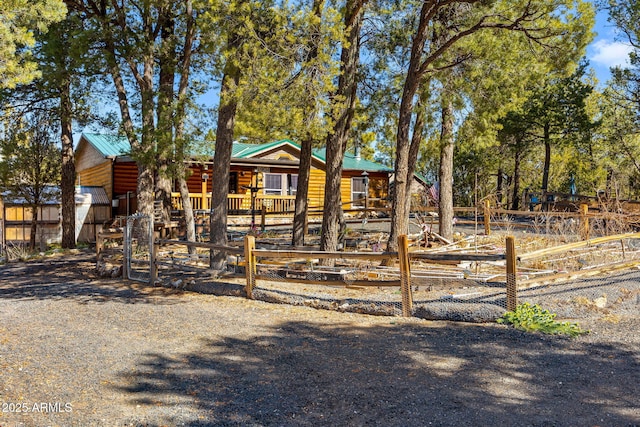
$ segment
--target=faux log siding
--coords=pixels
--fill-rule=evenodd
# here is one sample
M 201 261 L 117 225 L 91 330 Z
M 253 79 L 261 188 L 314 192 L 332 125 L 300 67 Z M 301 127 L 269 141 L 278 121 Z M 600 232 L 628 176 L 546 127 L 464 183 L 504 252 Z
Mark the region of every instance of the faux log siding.
M 190 167 L 190 174 L 187 179 L 187 185 L 190 193 L 201 193 L 202 189 L 202 180 L 201 176 L 202 172 L 202 167 L 199 165 Z M 211 191 L 211 176 L 207 183 L 207 191 Z M 208 172 L 210 176 L 212 174 Z
M 104 188 L 109 198 L 113 199 L 112 174 L 112 164 L 111 160 L 107 160 L 96 166 L 77 172 L 77 184 L 85 186 L 100 186 Z M 136 175 L 137 177 L 137 170 Z
M 114 166 L 114 172 L 113 176 L 114 182 L 113 194 L 114 196 L 126 194 L 128 191 L 135 192 L 137 191 L 137 184 L 138 168 L 134 162 L 116 162 Z
M 244 194 L 248 191 L 245 187 L 250 187 L 252 184 L 252 178 L 253 172 L 249 169 L 233 168 L 232 166 L 232 171 L 238 172 L 238 194 Z M 243 174 L 244 171 L 244 176 Z
M 319 169 L 312 168 L 310 173 L 309 188 L 308 198 L 309 202 L 309 206 L 312 208 L 319 208 L 323 206 L 324 202 L 324 189 L 326 184 L 325 177 L 326 176 L 324 171 Z
M 369 190 L 368 195 L 370 198 L 383 199 L 388 196 L 388 175 L 384 173 L 369 172 Z M 341 181 L 341 193 L 343 205 L 343 209 L 349 209 L 353 207 L 346 203 L 350 201 L 352 196 L 351 193 L 352 177 L 362 177 L 362 172 L 358 171 L 343 171 L 343 175 Z M 382 206 L 385 204 L 372 200 L 370 206 Z
M 206 173 L 210 176 L 207 182 L 207 192 L 212 192 L 212 186 L 215 179 L 211 170 L 207 169 L 203 170 L 202 166 L 198 165 L 190 168 L 191 173 L 187 180 L 189 191 L 191 193 L 201 193 L 202 189 L 202 173 Z M 231 166 L 230 172 L 238 172 L 238 193 L 241 194 L 246 191 L 241 187 L 251 185 L 251 169 L 245 169 L 238 167 Z M 242 176 L 242 172 L 244 172 L 244 176 Z

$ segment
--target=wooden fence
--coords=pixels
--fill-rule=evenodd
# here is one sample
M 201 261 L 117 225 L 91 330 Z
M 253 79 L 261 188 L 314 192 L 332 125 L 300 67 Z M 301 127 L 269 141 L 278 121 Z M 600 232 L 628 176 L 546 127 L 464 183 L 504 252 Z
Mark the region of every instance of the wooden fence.
M 202 248 L 244 256 L 245 277 L 245 292 L 247 298 L 252 299 L 257 280 L 269 280 L 269 276 L 258 274 L 257 265 L 259 259 L 270 259 L 274 260 L 291 259 L 338 259 L 391 261 L 398 264 L 400 269 L 400 280 L 352 280 L 348 281 L 334 280 L 312 280 L 297 278 L 287 278 L 287 282 L 333 286 L 341 286 L 400 287 L 402 298 L 402 315 L 406 317 L 412 316 L 413 308 L 413 298 L 411 282 L 411 260 L 419 260 L 437 262 L 460 262 L 467 261 L 486 262 L 506 260 L 506 291 L 507 297 L 506 306 L 507 310 L 514 310 L 517 304 L 516 259 L 514 238 L 510 235 L 506 239 L 506 255 L 498 254 L 433 253 L 427 252 L 409 252 L 409 243 L 406 234 L 398 238 L 399 252 L 336 252 L 300 250 L 272 250 L 256 248 L 255 236 L 245 236 L 243 247 L 223 246 L 200 242 L 201 243 L 162 239 L 157 240 L 152 253 L 152 261 L 151 283 L 155 284 L 158 277 L 158 267 L 163 264 L 158 258 L 158 246 L 168 244 Z

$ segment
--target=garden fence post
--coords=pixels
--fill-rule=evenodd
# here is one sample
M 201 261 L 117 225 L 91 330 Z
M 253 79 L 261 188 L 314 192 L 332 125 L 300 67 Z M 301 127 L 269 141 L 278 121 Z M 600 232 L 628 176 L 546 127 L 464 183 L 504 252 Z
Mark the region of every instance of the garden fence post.
M 256 263 L 256 259 L 254 254 L 255 248 L 255 237 L 249 235 L 244 237 L 245 274 L 246 278 L 246 283 L 245 290 L 247 298 L 253 299 L 252 291 L 255 286 Z
M 125 223 L 123 231 L 123 267 L 122 269 L 123 279 L 128 279 L 129 275 L 129 270 L 131 249 L 130 244 L 131 246 L 130 237 L 130 219 L 131 218 L 127 217 Z
M 150 266 L 150 285 L 155 286 L 157 280 L 158 274 L 157 254 L 159 250 L 159 245 L 155 237 L 155 230 L 153 217 L 149 222 L 149 229 L 148 227 L 149 236 Z M 162 237 L 162 231 L 160 231 L 160 237 Z
M 401 279 L 402 307 L 402 313 L 404 317 L 412 317 L 412 308 L 413 302 L 411 285 L 410 280 L 410 265 L 408 245 L 408 239 L 406 235 L 400 235 L 398 238 L 398 255 L 400 267 Z
M 513 236 L 507 236 L 506 239 L 506 307 L 507 311 L 514 311 L 517 306 L 517 292 L 516 269 L 516 261 L 515 240 Z
M 490 201 L 485 199 L 484 204 L 484 208 L 483 212 L 484 220 L 484 229 L 485 235 L 490 235 L 491 231 L 490 226 L 490 218 L 491 214 L 490 205 Z
M 588 213 L 588 204 L 580 204 L 580 218 L 581 238 L 584 240 L 588 240 L 590 236 Z

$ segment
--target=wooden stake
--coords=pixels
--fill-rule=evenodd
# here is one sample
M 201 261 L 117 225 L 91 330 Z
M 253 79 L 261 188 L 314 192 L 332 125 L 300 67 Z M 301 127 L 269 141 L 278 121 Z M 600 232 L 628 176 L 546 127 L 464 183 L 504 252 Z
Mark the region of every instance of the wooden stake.
M 398 255 L 400 267 L 401 277 L 402 308 L 403 317 L 412 317 L 412 305 L 413 303 L 411 286 L 410 281 L 410 266 L 408 246 L 408 239 L 406 235 L 400 235 L 398 238 Z
M 508 236 L 506 240 L 506 305 L 507 311 L 514 311 L 517 306 L 517 293 L 516 270 L 516 263 L 515 240 L 513 236 Z
M 483 213 L 484 219 L 484 227 L 485 235 L 488 235 L 487 236 L 491 234 L 490 223 L 491 210 L 490 209 L 490 201 L 485 199 L 484 204 L 484 209 Z
M 255 246 L 255 237 L 249 235 L 244 237 L 245 272 L 246 280 L 246 284 L 245 288 L 246 294 L 248 299 L 253 299 L 252 292 L 255 286 L 256 276 L 256 259 L 254 254 Z
M 580 210 L 581 237 L 584 241 L 589 239 L 589 220 L 587 215 L 588 213 L 588 205 L 586 204 L 581 204 L 580 206 Z

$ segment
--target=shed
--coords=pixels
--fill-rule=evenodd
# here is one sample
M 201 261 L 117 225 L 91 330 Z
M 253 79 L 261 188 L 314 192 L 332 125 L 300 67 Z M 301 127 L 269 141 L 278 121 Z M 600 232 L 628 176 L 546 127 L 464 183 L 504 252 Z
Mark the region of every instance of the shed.
M 103 187 L 77 186 L 75 198 L 76 204 L 76 241 L 81 242 L 94 242 L 97 234 L 111 217 L 111 202 Z M 0 211 L 0 227 L 5 242 L 21 242 L 29 240 L 32 217 L 31 207 L 25 204 L 25 200 L 18 198 L 12 198 L 4 195 Z M 42 205 L 38 211 L 37 240 L 44 243 L 59 243 L 62 237 L 61 222 L 61 210 L 59 197 Z M 56 186 L 51 186 L 51 191 L 59 192 Z

